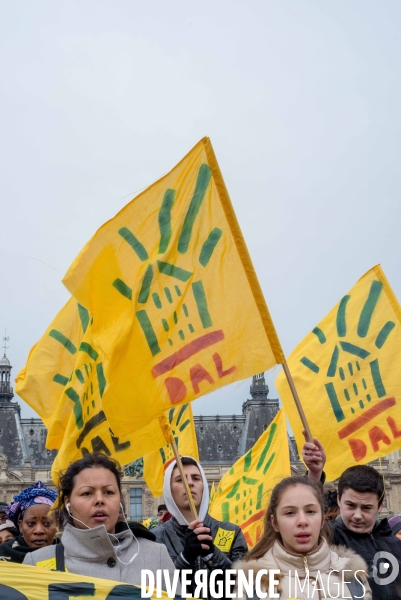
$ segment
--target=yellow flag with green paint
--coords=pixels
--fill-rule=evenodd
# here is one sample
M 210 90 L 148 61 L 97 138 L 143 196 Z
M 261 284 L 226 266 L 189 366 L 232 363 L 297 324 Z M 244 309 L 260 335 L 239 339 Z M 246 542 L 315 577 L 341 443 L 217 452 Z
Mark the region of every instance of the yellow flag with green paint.
M 199 461 L 197 441 L 195 427 L 193 417 L 191 404 L 185 404 L 171 409 L 166 414 L 171 428 L 171 432 L 181 456 L 190 456 Z M 154 497 L 160 497 L 163 493 L 164 473 L 169 464 L 174 460 L 174 453 L 170 444 L 165 444 L 163 447 L 143 457 L 144 471 L 144 478 L 149 489 Z
M 367 463 L 401 448 L 401 307 L 379 264 L 368 271 L 313 330 L 304 339 L 294 350 L 287 361 L 313 435 L 318 438 L 326 450 L 327 458 L 325 469 L 328 480 L 335 480 L 348 466 Z M 297 441 L 298 449 L 303 445 L 302 426 L 284 375 L 280 373 L 276 383 Z
M 288 441 L 284 409 L 281 409 L 265 432 L 261 435 L 253 447 L 233 465 L 233 466 L 222 478 L 209 508 L 209 514 L 217 520 L 227 521 L 240 525 L 249 548 L 255 545 L 263 533 L 263 521 L 273 487 L 283 479 L 291 474 Z
M 186 403 L 231 382 L 249 377 L 284 361 L 284 356 L 233 209 L 209 139 L 204 138 L 167 174 L 135 198 L 114 217 L 99 229 L 72 264 L 63 281 L 78 302 L 87 308 L 94 317 L 92 331 L 94 343 L 104 357 L 103 365 L 106 382 L 103 398 L 103 407 L 113 431 L 121 437 L 143 427 L 174 405 Z
M 54 319 L 42 337 L 30 352 L 27 363 L 17 376 L 16 392 L 41 416 L 48 430 L 46 448 L 59 451 L 52 465 L 52 478 L 57 485 L 59 472 L 67 468 L 70 463 L 80 458 L 87 452 L 103 452 L 123 465 L 156 450 L 165 446 L 165 439 L 158 418 L 141 429 L 122 438 L 114 435 L 103 409 L 102 398 L 106 383 L 103 367 L 104 357 L 92 338 L 93 318 L 84 307 L 71 298 Z M 192 414 L 191 408 L 187 407 L 177 407 L 177 413 L 181 412 L 179 418 L 169 410 L 166 417 L 172 419 L 174 436 L 179 446 L 197 454 L 196 438 L 191 437 L 193 424 L 189 427 L 188 419 Z M 195 439 L 195 445 L 188 442 Z M 180 436 L 185 436 L 183 443 Z

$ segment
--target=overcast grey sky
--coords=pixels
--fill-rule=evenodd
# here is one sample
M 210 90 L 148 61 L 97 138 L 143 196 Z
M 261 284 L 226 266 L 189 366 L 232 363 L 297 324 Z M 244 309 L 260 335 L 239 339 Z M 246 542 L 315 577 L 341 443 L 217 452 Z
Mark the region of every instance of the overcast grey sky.
M 280 339 L 287 355 L 367 269 L 380 262 L 397 296 L 401 300 L 401 233 L 400 132 L 401 1 L 346 0 L 180 1 L 92 0 L 78 1 L 0 0 L 1 235 L 1 276 L 0 325 L 10 337 L 8 353 L 15 375 L 25 363 L 29 351 L 70 295 L 60 282 L 69 265 L 97 228 L 125 205 L 140 190 L 171 169 L 204 134 L 210 136 Z M 228 387 L 194 402 L 195 414 L 238 414 L 249 390 L 249 381 Z M 23 417 L 36 414 L 21 400 Z M 266 375 L 274 396 L 275 371 Z

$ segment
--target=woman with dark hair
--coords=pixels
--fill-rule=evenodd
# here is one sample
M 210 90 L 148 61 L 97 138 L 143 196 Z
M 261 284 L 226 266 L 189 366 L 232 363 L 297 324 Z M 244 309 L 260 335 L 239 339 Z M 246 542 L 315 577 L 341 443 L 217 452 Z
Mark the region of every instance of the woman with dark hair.
M 8 520 L 7 519 L 4 523 L 0 524 L 0 545 L 8 541 L 13 540 L 18 536 L 18 534 L 17 530 L 12 522 Z
M 329 545 L 330 531 L 324 517 L 324 506 L 322 494 L 318 485 L 303 477 L 289 477 L 284 479 L 273 489 L 264 522 L 265 528 L 261 539 L 242 561 L 236 562 L 233 566 L 236 570 L 253 571 L 255 576 L 262 569 L 267 569 L 267 574 L 261 577 L 261 587 L 266 592 L 269 587 L 269 569 L 279 570 L 280 583 L 278 589 L 281 599 L 295 597 L 303 600 L 320 597 L 335 597 L 339 599 L 360 598 L 371 599 L 371 592 L 366 579 L 367 566 L 362 558 L 349 549 Z
M 44 560 L 47 567 L 76 574 L 103 578 L 132 584 L 141 585 L 141 569 L 157 570 L 164 569 L 169 570 L 171 582 L 175 568 L 164 546 L 155 542 L 155 536 L 141 525 L 129 528 L 127 523 L 120 520 L 124 514 L 121 495 L 121 472 L 117 463 L 103 454 L 86 454 L 82 459 L 71 464 L 60 478 L 60 490 L 56 508 L 63 511 L 66 523 L 59 550 L 50 547 L 44 548 L 26 557 L 24 564 L 41 566 Z
M 36 550 L 53 544 L 57 529 L 56 517 L 51 510 L 57 497 L 57 493 L 44 485 L 40 480 L 32 486 L 25 489 L 14 498 L 10 506 L 6 508 L 7 515 L 19 532 L 19 536 L 0 545 L 0 560 L 7 560 L 13 562 L 22 563 L 25 557 Z

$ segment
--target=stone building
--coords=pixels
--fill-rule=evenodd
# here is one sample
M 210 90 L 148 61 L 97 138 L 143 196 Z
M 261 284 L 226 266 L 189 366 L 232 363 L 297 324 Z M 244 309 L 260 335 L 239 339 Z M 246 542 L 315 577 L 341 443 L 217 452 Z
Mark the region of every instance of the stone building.
M 19 403 L 13 401 L 14 395 L 11 383 L 11 365 L 9 359 L 4 355 L 0 362 L 0 501 L 9 503 L 19 491 L 39 480 L 52 487 L 51 476 L 51 465 L 55 455 L 55 451 L 48 451 L 45 446 L 47 431 L 41 419 L 21 419 Z M 253 377 L 250 389 L 250 397 L 242 404 L 242 415 L 194 416 L 201 463 L 204 467 L 209 484 L 217 485 L 221 478 L 238 458 L 250 449 L 278 412 L 279 400 L 269 398 L 269 391 L 263 373 Z M 130 519 L 140 519 L 155 515 L 157 506 L 162 499 L 154 499 L 142 478 L 142 468 L 139 460 L 125 468 L 125 476 L 123 480 L 123 496 Z M 386 487 L 386 502 L 383 515 L 401 514 L 401 451 L 388 456 L 381 460 L 381 465 L 372 463 L 385 473 Z M 302 475 L 305 471 L 304 465 L 299 459 L 294 439 L 289 437 L 289 448 L 292 473 Z

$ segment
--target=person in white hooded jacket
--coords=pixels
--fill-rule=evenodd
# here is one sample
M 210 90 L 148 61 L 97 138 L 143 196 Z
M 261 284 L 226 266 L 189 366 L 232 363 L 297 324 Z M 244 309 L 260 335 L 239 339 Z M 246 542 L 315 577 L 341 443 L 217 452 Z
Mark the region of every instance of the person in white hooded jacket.
M 166 545 L 169 554 L 177 569 L 192 571 L 192 592 L 196 588 L 193 581 L 196 570 L 205 568 L 209 573 L 217 569 L 224 571 L 231 568 L 233 561 L 240 559 L 247 551 L 247 546 L 242 531 L 238 526 L 228 522 L 217 521 L 208 514 L 209 496 L 208 484 L 203 470 L 200 464 L 191 457 L 182 457 L 183 467 L 199 518 L 194 522 L 192 515 L 189 502 L 180 473 L 174 460 L 166 469 L 164 481 L 164 500 L 168 510 L 172 516 L 166 523 L 152 530 L 158 542 Z M 213 598 L 209 590 L 208 598 Z
M 237 572 L 237 582 L 239 582 L 239 572 L 243 571 L 248 580 L 252 571 L 255 582 L 258 572 L 261 582 L 261 593 L 268 591 L 271 598 L 272 588 L 280 599 L 296 598 L 302 600 L 326 598 L 371 600 L 372 596 L 367 579 L 367 566 L 363 558 L 350 549 L 329 545 L 330 532 L 325 521 L 323 499 L 320 488 L 314 483 L 304 477 L 287 477 L 274 487 L 266 513 L 264 534 L 261 539 L 242 561 L 237 562 L 232 566 Z M 259 598 L 255 591 L 253 597 L 243 595 L 239 587 L 237 597 Z M 272 573 L 273 569 L 280 572 L 273 577 L 279 584 L 273 586 Z

